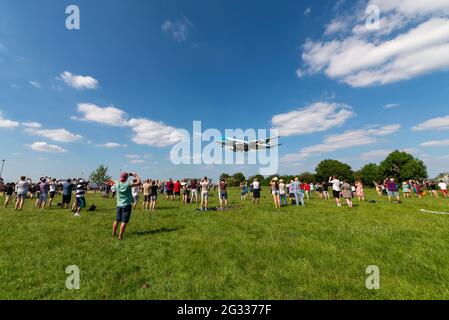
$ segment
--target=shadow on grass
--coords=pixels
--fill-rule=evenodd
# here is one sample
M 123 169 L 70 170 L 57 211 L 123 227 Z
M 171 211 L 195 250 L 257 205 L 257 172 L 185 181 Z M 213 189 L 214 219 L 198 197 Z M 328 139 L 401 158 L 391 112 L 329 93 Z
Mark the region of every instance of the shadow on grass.
M 155 235 L 165 233 L 169 233 L 184 229 L 185 229 L 185 226 L 178 226 L 180 227 L 166 228 L 166 227 L 158 229 L 153 230 L 149 230 L 143 231 L 132 232 L 131 235 L 136 236 L 144 236 Z

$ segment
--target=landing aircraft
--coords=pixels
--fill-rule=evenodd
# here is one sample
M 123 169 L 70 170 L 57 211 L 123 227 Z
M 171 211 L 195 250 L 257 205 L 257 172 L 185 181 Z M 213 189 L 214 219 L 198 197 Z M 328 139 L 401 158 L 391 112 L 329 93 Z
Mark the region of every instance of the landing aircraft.
M 272 141 L 280 138 L 278 137 L 274 137 L 261 140 L 249 141 L 240 140 L 228 137 L 226 137 L 221 140 L 216 142 L 222 146 L 222 148 L 229 147 L 230 150 L 234 152 L 247 152 L 268 149 L 270 149 L 281 146 L 281 144 L 272 144 Z

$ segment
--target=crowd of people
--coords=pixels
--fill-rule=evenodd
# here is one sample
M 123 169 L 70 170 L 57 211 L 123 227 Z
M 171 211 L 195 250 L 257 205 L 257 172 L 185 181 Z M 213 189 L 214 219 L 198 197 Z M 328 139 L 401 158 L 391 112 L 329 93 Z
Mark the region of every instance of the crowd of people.
M 439 183 L 429 180 L 418 181 L 416 180 L 410 180 L 402 182 L 402 184 L 397 184 L 394 178 L 391 178 L 384 181 L 384 183 L 375 183 L 376 192 L 380 196 L 387 195 L 391 201 L 394 198 L 396 198 L 400 201 L 400 193 L 401 189 L 404 198 L 411 198 L 414 196 L 420 198 L 422 198 L 427 195 L 437 200 L 440 196 L 440 193 L 443 198 L 449 198 L 448 191 L 448 184 L 445 180 L 440 180 Z
M 138 209 L 140 203 L 142 210 L 154 212 L 157 206 L 158 195 L 164 196 L 167 201 L 179 201 L 184 205 L 200 203 L 199 211 L 217 210 L 225 210 L 229 208 L 228 191 L 228 183 L 224 178 L 213 184 L 209 178 L 160 181 L 148 179 L 144 181 L 135 173 L 125 173 L 121 172 L 118 182 L 105 181 L 101 188 L 102 196 L 106 198 L 116 198 L 117 203 L 116 218 L 113 224 L 112 233 L 116 238 L 119 225 L 118 239 L 122 240 L 127 224 L 129 223 L 132 211 Z M 60 180 L 49 177 L 42 177 L 35 184 L 30 177 L 21 176 L 18 182 L 3 184 L 4 200 L 5 209 L 14 201 L 14 209 L 18 211 L 23 210 L 25 199 L 35 200 L 34 206 L 40 210 L 53 206 L 55 197 L 58 193 L 62 195 L 62 202 L 57 204 L 62 209 L 71 209 L 75 217 L 79 217 L 82 209 L 87 207 L 86 194 L 89 187 L 89 182 L 83 179 L 72 179 Z M 327 181 L 315 183 L 311 182 L 300 182 L 298 177 L 288 181 L 276 177 L 272 178 L 268 187 L 276 209 L 288 206 L 306 206 L 305 202 L 316 196 L 320 199 L 327 200 L 334 199 L 338 208 L 345 204 L 350 208 L 354 207 L 353 198 L 361 202 L 365 202 L 365 187 L 361 180 L 354 183 L 331 176 Z M 401 191 L 404 198 L 409 198 L 413 197 L 422 198 L 427 195 L 435 199 L 441 197 L 448 198 L 448 183 L 442 180 L 438 183 L 430 180 L 419 181 L 413 180 L 406 181 L 400 184 L 393 177 L 388 177 L 381 183 L 373 182 L 378 196 L 387 196 L 390 202 L 401 203 Z M 240 194 L 241 200 L 250 200 L 255 205 L 260 205 L 262 182 L 256 178 L 252 181 L 244 181 L 240 183 Z M 212 192 L 217 192 L 219 206 L 211 209 L 209 203 Z M 76 197 L 72 203 L 73 193 Z M 144 200 L 140 201 L 142 195 Z M 131 182 L 127 181 L 132 178 Z
M 52 208 L 56 194 L 60 192 L 62 196 L 62 202 L 60 203 L 60 207 L 65 209 L 69 208 L 72 201 L 73 192 L 75 192 L 75 200 L 71 207 L 74 215 L 79 216 L 82 208 L 86 207 L 86 203 L 85 196 L 88 185 L 87 181 L 80 179 L 76 179 L 58 180 L 54 178 L 46 177 L 40 178 L 38 182 L 33 183 L 32 179 L 22 176 L 17 183 L 6 183 L 4 190 L 4 197 L 5 195 L 4 207 L 7 208 L 14 197 L 14 209 L 18 211 L 22 211 L 24 205 L 25 199 L 35 200 L 34 204 L 36 208 L 42 210 L 47 207 Z

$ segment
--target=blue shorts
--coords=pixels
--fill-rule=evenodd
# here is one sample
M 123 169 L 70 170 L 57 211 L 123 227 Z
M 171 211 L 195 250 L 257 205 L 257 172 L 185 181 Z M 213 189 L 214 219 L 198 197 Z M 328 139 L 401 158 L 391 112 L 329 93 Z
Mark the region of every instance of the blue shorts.
M 220 193 L 220 199 L 223 200 L 227 200 L 228 198 L 228 196 L 227 192 L 224 192 Z
M 76 201 L 77 207 L 81 209 L 82 208 L 86 207 L 86 202 L 84 197 L 79 197 L 75 199 L 77 200 Z
M 399 196 L 399 192 L 395 191 L 388 191 L 389 198 L 390 197 L 397 197 Z
M 44 202 L 46 202 L 48 198 L 48 194 L 44 193 L 42 193 L 41 195 L 40 193 L 39 200 L 39 201 Z
M 125 224 L 129 223 L 131 216 L 132 211 L 132 207 L 130 204 L 129 206 L 123 207 L 117 207 L 116 214 L 116 221 L 118 222 L 127 223 Z

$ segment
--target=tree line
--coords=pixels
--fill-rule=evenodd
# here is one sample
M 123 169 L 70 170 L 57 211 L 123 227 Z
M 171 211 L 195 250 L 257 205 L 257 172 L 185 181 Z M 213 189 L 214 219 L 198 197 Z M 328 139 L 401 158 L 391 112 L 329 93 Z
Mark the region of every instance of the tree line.
M 330 176 L 335 176 L 339 179 L 352 183 L 356 181 L 362 181 L 365 186 L 374 186 L 374 182 L 381 183 L 387 177 L 393 177 L 398 181 L 419 180 L 428 178 L 427 168 L 423 161 L 406 152 L 394 151 L 378 164 L 374 163 L 369 163 L 357 171 L 353 170 L 350 165 L 333 159 L 327 159 L 320 162 L 317 166 L 314 173 L 309 172 L 305 172 L 298 175 L 275 175 L 266 177 L 257 175 L 246 178 L 243 173 L 238 173 L 231 175 L 224 173 L 220 176 L 220 179 L 227 179 L 228 185 L 236 187 L 242 182 L 247 181 L 252 181 L 257 178 L 266 186 L 275 176 L 288 182 L 297 176 L 301 182 L 310 183 L 327 182 Z

